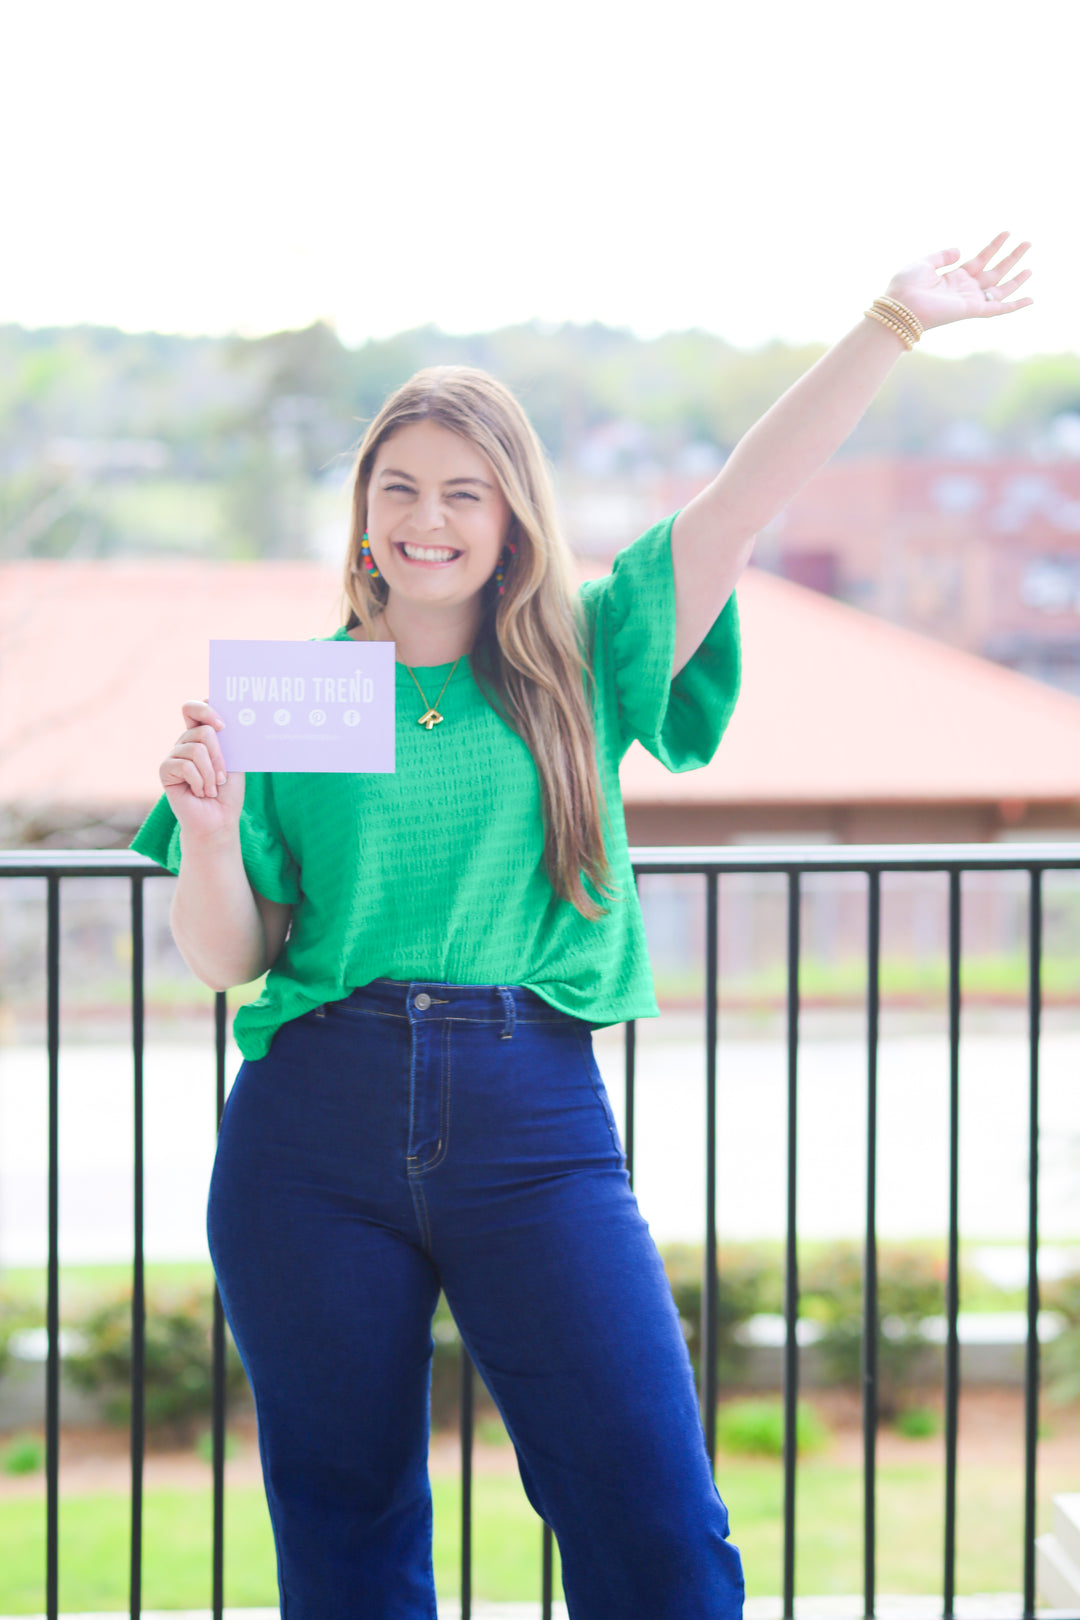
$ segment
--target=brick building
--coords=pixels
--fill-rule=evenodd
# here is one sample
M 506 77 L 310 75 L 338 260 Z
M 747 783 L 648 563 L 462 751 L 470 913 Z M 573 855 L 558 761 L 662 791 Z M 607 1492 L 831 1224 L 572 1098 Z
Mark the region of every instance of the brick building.
M 895 623 L 1080 694 L 1080 461 L 865 458 L 834 460 L 819 472 L 758 539 L 754 560 L 759 567 Z M 567 484 L 568 527 L 583 552 L 610 555 L 614 540 L 647 525 L 646 513 L 685 506 L 707 478 L 658 474 L 637 484 L 627 478 Z

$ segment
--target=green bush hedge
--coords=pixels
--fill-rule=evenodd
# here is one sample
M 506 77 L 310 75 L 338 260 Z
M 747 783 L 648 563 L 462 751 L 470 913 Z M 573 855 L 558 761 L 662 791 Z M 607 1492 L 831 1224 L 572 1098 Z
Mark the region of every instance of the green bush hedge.
M 784 1432 L 784 1411 L 782 1402 L 774 1399 L 736 1401 L 720 1406 L 717 1416 L 717 1442 L 723 1451 L 736 1455 L 778 1457 L 782 1455 Z M 800 1456 L 820 1451 L 828 1441 L 829 1429 L 815 1409 L 800 1400 L 796 1409 L 796 1448 Z
M 878 1260 L 879 1333 L 878 1338 L 879 1410 L 884 1420 L 895 1418 L 904 1405 L 915 1365 L 926 1346 L 920 1329 L 923 1319 L 943 1311 L 945 1270 L 921 1250 L 891 1247 L 881 1250 Z M 807 1266 L 802 1283 L 802 1313 L 819 1322 L 824 1330 L 817 1347 L 830 1382 L 858 1386 L 861 1381 L 863 1320 L 863 1250 L 858 1244 L 835 1244 Z
M 1063 1333 L 1047 1345 L 1043 1355 L 1048 1394 L 1053 1401 L 1061 1404 L 1080 1400 L 1080 1271 L 1068 1275 L 1043 1289 L 1042 1305 L 1062 1315 L 1066 1325 Z
M 145 1413 L 148 1430 L 186 1442 L 192 1440 L 198 1423 L 212 1411 L 212 1291 L 198 1288 L 179 1295 L 159 1293 L 147 1296 L 145 1339 Z M 130 1421 L 131 1337 L 131 1294 L 115 1296 L 96 1308 L 79 1323 L 79 1347 L 64 1358 L 67 1372 L 74 1386 L 100 1396 L 106 1420 L 120 1424 Z M 248 1391 L 246 1376 L 230 1336 L 226 1330 L 226 1389 L 233 1400 Z
M 758 1312 L 776 1312 L 782 1308 L 782 1275 L 778 1257 L 764 1257 L 754 1249 L 721 1252 L 718 1268 L 717 1329 L 716 1341 L 717 1375 L 721 1384 L 737 1383 L 744 1368 L 748 1349 L 736 1339 L 736 1329 Z M 663 1250 L 664 1263 L 699 1386 L 701 1381 L 703 1274 L 703 1254 L 694 1246 L 670 1245 Z

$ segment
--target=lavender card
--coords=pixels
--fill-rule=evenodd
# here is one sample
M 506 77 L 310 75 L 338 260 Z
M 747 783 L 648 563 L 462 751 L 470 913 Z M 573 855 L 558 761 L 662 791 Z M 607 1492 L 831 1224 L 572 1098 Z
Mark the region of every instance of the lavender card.
M 210 640 L 209 702 L 226 723 L 219 737 L 228 770 L 311 772 L 393 772 L 395 768 L 395 651 L 393 643 L 360 643 L 351 639 L 334 641 Z

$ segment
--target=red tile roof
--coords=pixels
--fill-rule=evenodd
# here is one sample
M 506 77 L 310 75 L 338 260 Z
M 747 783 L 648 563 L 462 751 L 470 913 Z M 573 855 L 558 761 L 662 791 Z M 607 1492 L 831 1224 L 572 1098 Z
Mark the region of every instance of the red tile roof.
M 736 712 L 714 761 L 702 769 L 673 777 L 636 745 L 624 761 L 622 780 L 626 802 L 725 804 L 816 803 L 959 803 L 991 800 L 1080 801 L 1080 699 L 752 568 L 737 589 L 743 632 L 744 680 Z
M 752 569 L 739 587 L 745 661 L 742 697 L 727 736 L 710 767 L 672 776 L 635 745 L 623 766 L 624 793 L 629 803 L 931 803 L 991 800 L 1080 801 L 1080 700 Z M 0 565 L 0 799 L 9 804 L 141 805 L 155 797 L 158 763 L 181 728 L 180 701 L 206 693 L 206 641 L 214 636 L 303 638 L 327 633 L 340 623 L 338 571 L 310 562 L 105 561 L 23 562 Z

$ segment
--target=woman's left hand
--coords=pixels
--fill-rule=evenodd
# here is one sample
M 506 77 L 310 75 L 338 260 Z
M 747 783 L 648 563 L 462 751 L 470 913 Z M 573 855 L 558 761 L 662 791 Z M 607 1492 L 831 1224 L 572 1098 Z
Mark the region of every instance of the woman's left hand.
M 1010 233 L 1002 231 L 982 250 L 961 264 L 941 275 L 938 269 L 960 258 L 959 249 L 947 249 L 930 255 L 899 271 L 889 283 L 886 292 L 913 312 L 926 330 L 968 318 L 984 318 L 1013 312 L 1031 304 L 1032 298 L 1008 299 L 1033 273 L 1027 268 L 1003 283 L 1002 278 L 1010 272 L 1031 244 L 1023 241 L 993 268 L 987 268 L 989 261 L 1005 242 Z

